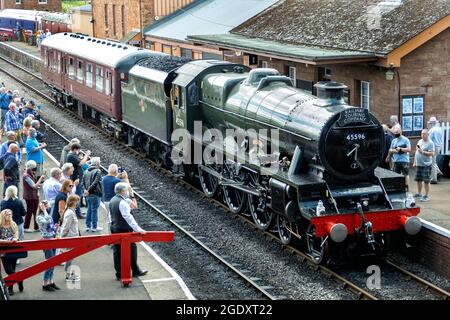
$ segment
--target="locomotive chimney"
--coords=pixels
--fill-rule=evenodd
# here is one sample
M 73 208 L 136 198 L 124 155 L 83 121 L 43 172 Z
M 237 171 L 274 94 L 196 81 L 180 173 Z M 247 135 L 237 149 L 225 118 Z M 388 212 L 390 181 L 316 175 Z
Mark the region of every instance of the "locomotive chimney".
M 336 82 L 332 81 L 333 82 L 322 81 L 314 85 L 317 90 L 317 96 L 320 100 L 317 101 L 316 105 L 325 107 L 328 106 L 341 105 L 346 104 L 344 98 L 344 92 L 348 87 L 341 83 Z

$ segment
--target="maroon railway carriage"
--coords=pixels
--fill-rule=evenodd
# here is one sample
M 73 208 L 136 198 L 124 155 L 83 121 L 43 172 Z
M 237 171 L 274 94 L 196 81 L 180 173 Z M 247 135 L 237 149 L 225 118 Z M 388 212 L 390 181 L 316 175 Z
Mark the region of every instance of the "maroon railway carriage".
M 71 32 L 72 28 L 72 16 L 69 14 L 58 12 L 46 12 L 42 14 L 41 22 L 42 24 L 42 30 L 49 30 L 53 34 L 64 32 Z
M 129 70 L 140 60 L 151 55 L 150 51 L 110 41 L 68 33 L 59 33 L 45 38 L 41 45 L 41 72 L 44 82 L 50 86 L 55 97 L 59 102 L 78 111 L 80 116 L 87 116 L 102 122 L 106 127 L 114 128 L 114 123 L 122 120 L 120 83 L 127 79 Z

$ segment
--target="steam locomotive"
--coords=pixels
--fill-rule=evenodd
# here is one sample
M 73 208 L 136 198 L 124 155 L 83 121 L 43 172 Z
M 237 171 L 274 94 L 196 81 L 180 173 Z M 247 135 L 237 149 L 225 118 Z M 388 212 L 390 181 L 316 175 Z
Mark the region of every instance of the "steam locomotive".
M 283 243 L 287 244 L 297 237 L 303 242 L 308 253 L 316 263 L 322 263 L 332 256 L 344 253 L 354 256 L 367 252 L 377 252 L 385 249 L 389 235 L 403 230 L 411 236 L 420 232 L 421 225 L 413 198 L 408 195 L 404 177 L 378 167 L 384 151 L 384 133 L 378 120 L 366 110 L 349 106 L 344 101 L 344 85 L 333 82 L 317 83 L 316 87 L 318 95 L 314 96 L 293 87 L 291 80 L 272 69 L 250 69 L 245 66 L 228 62 L 207 60 L 191 61 L 108 41 L 67 33 L 50 36 L 42 42 L 42 75 L 58 100 L 67 107 L 77 110 L 79 114 L 99 123 L 117 137 L 156 160 L 200 184 L 206 196 L 221 198 L 233 212 L 247 214 L 252 217 L 258 228 L 265 230 L 274 227 Z M 189 133 L 187 142 L 174 137 L 173 133 L 181 131 Z M 253 135 L 248 133 L 269 130 L 273 135 Z M 185 161 L 177 164 L 173 155 L 181 155 Z M 200 150 L 200 154 L 210 156 L 197 159 L 193 150 Z M 244 157 L 236 156 L 235 150 L 241 151 Z M 225 150 L 221 158 L 218 150 Z M 225 161 L 209 161 L 220 158 Z

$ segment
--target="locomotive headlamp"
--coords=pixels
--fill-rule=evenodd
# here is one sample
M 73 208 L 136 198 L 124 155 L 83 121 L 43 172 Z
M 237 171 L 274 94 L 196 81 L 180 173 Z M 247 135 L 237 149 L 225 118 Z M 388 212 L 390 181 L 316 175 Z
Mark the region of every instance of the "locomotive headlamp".
M 362 203 L 363 207 L 368 207 L 369 205 L 369 201 L 368 200 L 364 200 Z

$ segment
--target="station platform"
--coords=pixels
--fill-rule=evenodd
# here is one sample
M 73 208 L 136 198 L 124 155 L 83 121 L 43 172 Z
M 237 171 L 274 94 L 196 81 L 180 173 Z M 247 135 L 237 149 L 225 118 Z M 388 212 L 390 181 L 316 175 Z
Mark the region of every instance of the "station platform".
M 189 300 L 195 299 L 192 294 L 178 274 L 145 243 L 138 243 L 138 263 L 141 268 L 149 271 L 147 275 L 137 278 L 133 278 L 132 284 L 126 288 L 121 286 L 121 282 L 116 280 L 113 264 L 113 253 L 111 247 L 105 246 L 77 258 L 73 262 L 73 266 L 78 266 L 81 279 L 81 282 L 67 283 L 63 266 L 56 266 L 54 272 L 54 278 L 56 285 L 62 289 L 54 292 L 46 292 L 42 290 L 43 272 L 24 281 L 25 289 L 22 293 L 18 292 L 17 284 L 14 288 L 14 294 L 10 300 Z M 82 235 L 96 235 L 107 232 L 107 216 L 106 211 L 100 207 L 99 214 L 99 226 L 103 227 L 103 231 L 99 233 L 85 232 L 85 219 L 79 219 L 79 229 Z M 42 251 L 30 251 L 27 258 L 20 260 L 17 271 L 44 260 L 44 255 Z M 60 163 L 45 151 L 44 171 L 48 177 L 51 169 Z M 40 240 L 40 232 L 25 233 L 25 240 Z M 22 171 L 25 161 L 23 157 L 21 163 Z M 3 181 L 0 181 L 0 188 L 3 192 Z M 2 267 L 3 277 L 7 276 Z M 86 208 L 82 208 L 84 213 L 86 213 Z M 32 221 L 30 229 L 34 227 Z
M 15 41 L 12 41 L 8 42 L 4 42 L 4 43 L 12 46 L 20 50 L 29 54 L 37 57 L 40 58 L 40 49 L 36 46 L 31 46 L 28 44 L 24 42 Z
M 430 185 L 430 202 L 421 202 L 417 199 L 417 204 L 421 209 L 419 217 L 446 230 L 450 230 L 450 178 L 441 178 L 437 184 Z M 409 191 L 414 194 L 417 193 L 417 184 L 414 180 L 415 176 L 415 170 L 411 168 L 410 170 Z

